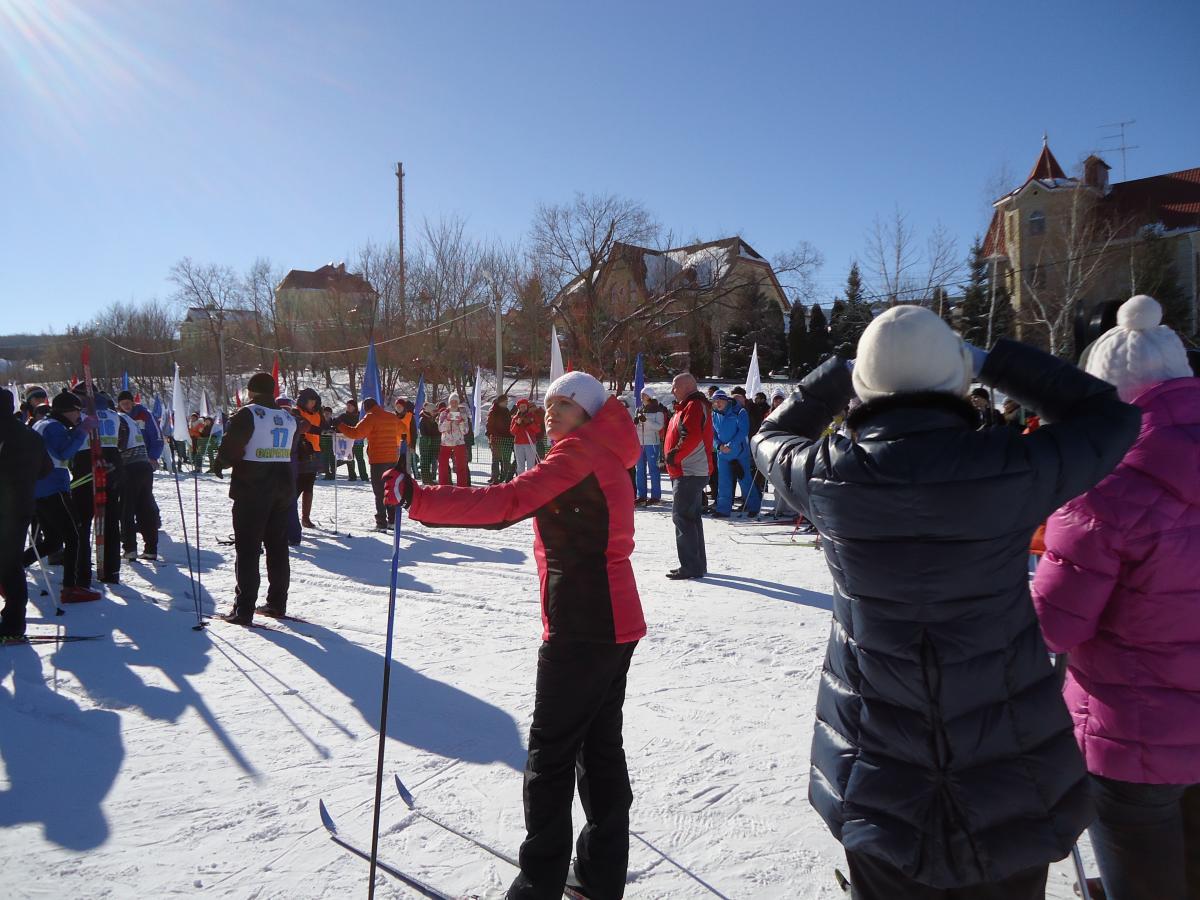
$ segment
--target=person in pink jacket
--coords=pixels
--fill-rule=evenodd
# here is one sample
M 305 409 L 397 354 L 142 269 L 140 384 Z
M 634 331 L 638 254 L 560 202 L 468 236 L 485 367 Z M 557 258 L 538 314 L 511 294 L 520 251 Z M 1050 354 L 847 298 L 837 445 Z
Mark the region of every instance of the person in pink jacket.
M 1066 504 L 1047 521 L 1044 556 L 1034 580 L 1033 599 L 1048 648 L 1069 655 L 1064 693 L 1093 784 L 1098 817 L 1089 831 L 1108 900 L 1200 897 L 1194 862 L 1190 874 L 1186 861 L 1200 855 L 1200 834 L 1185 835 L 1185 809 L 1200 809 L 1200 547 L 1200 379 L 1193 377 L 1181 339 L 1163 324 L 1160 304 L 1142 294 L 1121 305 L 1117 324 L 1086 350 L 1081 363 L 1089 373 L 1116 385 L 1120 398 L 1143 410 L 1141 434 L 1115 470 L 1094 488 Z

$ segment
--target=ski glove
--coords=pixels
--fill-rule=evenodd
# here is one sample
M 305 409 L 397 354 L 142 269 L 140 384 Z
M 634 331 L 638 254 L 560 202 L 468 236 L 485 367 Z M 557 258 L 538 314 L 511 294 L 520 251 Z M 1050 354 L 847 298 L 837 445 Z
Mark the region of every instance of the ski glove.
M 393 468 L 384 473 L 383 480 L 385 504 L 389 506 L 403 506 L 406 510 L 412 502 L 414 489 L 411 479 L 403 472 L 398 469 Z

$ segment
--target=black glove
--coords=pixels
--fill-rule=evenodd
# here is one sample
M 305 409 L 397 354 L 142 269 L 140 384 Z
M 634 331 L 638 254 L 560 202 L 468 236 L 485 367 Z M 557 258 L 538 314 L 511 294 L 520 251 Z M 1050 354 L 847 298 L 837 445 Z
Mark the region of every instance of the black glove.
M 672 449 L 666 453 L 666 461 L 669 466 L 677 466 L 678 449 Z

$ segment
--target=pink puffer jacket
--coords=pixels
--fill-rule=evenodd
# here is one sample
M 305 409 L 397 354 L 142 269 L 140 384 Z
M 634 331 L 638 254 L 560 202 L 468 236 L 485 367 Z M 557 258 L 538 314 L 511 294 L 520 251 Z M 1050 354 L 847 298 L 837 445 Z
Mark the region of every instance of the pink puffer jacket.
M 1070 655 L 1064 693 L 1090 773 L 1134 783 L 1189 784 L 1200 782 L 1200 378 L 1179 378 L 1153 385 L 1132 402 L 1143 410 L 1141 435 L 1116 469 L 1096 487 L 1065 505 L 1050 518 L 1046 534 L 1047 550 L 1034 580 L 1033 597 L 1047 646 Z

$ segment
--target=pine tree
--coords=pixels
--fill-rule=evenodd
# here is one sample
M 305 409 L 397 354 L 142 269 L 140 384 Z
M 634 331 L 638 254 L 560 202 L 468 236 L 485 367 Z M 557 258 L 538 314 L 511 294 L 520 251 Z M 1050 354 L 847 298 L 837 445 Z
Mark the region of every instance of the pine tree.
M 828 355 L 830 351 L 830 338 L 826 316 L 820 305 L 814 304 L 810 316 L 808 326 L 808 337 L 805 358 L 805 363 L 810 371 L 818 366 Z
M 836 348 L 845 343 L 845 304 L 840 297 L 834 299 L 829 316 L 829 327 L 830 343 L 832 347 Z
M 856 351 L 861 335 L 873 318 L 870 306 L 864 295 L 860 270 L 856 261 L 852 265 L 847 277 L 841 339 Z
M 985 345 L 987 337 L 987 323 L 989 312 L 989 297 L 987 283 L 987 262 L 983 255 L 982 243 L 977 237 L 971 247 L 969 262 L 969 280 L 963 296 L 961 307 L 960 326 L 963 339 L 970 343 L 980 347 Z
M 994 309 L 992 313 L 991 342 L 986 349 L 990 350 L 1001 338 L 1015 339 L 1016 333 L 1016 312 L 1011 303 L 1011 299 L 1002 279 L 998 279 L 995 290 Z M 986 339 L 986 319 L 985 321 L 985 341 Z
M 1176 275 L 1171 246 L 1156 230 L 1148 229 L 1131 254 L 1131 286 L 1133 294 L 1147 294 L 1155 298 L 1163 307 L 1163 322 L 1184 337 L 1190 337 L 1195 329 L 1192 319 L 1190 305 Z
M 807 351 L 808 331 L 807 321 L 808 311 L 802 302 L 796 301 L 792 306 L 790 314 L 790 324 L 788 338 L 788 356 L 792 377 L 797 378 L 807 373 L 803 368 Z
M 764 294 L 755 294 L 748 303 L 748 307 L 726 332 L 722 339 L 722 362 L 723 374 L 730 375 L 743 373 L 747 370 L 754 346 L 757 345 L 760 369 L 764 374 L 782 366 L 786 361 L 788 347 L 783 330 L 783 316 L 778 304 Z

